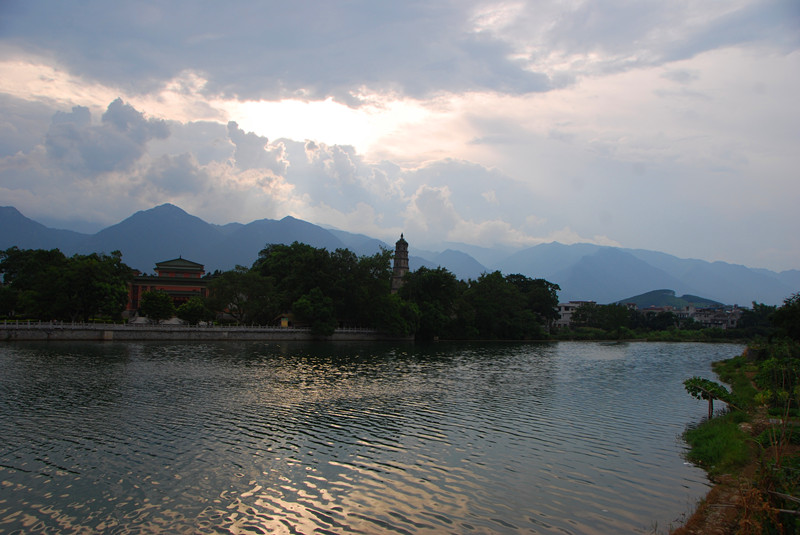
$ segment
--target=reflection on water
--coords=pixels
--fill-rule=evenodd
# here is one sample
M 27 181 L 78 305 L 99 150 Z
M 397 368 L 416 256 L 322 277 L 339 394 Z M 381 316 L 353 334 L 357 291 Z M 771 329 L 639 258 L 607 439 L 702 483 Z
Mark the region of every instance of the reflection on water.
M 703 472 L 684 463 L 679 436 L 686 424 L 702 417 L 704 408 L 684 393 L 681 380 L 693 375 L 709 375 L 709 362 L 740 354 L 742 346 L 686 344 L 457 344 L 417 345 L 265 343 L 176 344 L 49 344 L 0 345 L 0 532 L 48 533 L 94 532 L 133 533 L 163 531 L 193 533 L 645 533 L 674 521 L 707 491 Z

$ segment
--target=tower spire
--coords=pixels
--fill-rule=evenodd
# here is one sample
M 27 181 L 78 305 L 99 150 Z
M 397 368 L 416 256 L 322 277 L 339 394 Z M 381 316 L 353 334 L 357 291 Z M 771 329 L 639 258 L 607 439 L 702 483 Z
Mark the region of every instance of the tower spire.
M 396 243 L 393 265 L 393 272 L 391 284 L 391 293 L 397 293 L 403 283 L 403 278 L 409 270 L 408 259 L 408 244 L 404 238 L 403 233 L 401 233 L 401 237 Z

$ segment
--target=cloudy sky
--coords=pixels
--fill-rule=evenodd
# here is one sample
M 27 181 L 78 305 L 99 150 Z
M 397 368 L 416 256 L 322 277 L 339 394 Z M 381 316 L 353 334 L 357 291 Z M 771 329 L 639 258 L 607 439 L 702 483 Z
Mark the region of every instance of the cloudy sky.
M 0 0 L 0 203 L 48 225 L 86 231 L 115 223 L 136 212 L 168 201 L 214 224 L 291 216 L 392 241 L 402 232 L 416 246 L 445 241 L 521 247 L 552 241 L 609 244 L 780 270 L 800 267 L 800 4 L 797 0 L 553 1 L 410 0 L 396 3 L 373 0 L 268 2 L 262 1 L 81 1 Z

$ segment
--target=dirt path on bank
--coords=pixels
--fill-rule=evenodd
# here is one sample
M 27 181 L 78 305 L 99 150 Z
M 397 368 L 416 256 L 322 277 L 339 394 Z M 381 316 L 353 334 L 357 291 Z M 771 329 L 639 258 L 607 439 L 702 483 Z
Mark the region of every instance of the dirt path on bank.
M 739 522 L 739 514 L 742 507 L 740 488 L 736 481 L 732 480 L 718 483 L 710 490 L 708 494 L 688 520 L 685 525 L 671 532 L 674 535 L 732 535 L 736 533 Z
M 760 450 L 754 439 L 770 425 L 764 411 L 759 411 L 751 424 L 740 424 L 740 428 L 748 432 L 753 439 L 751 445 L 750 462 L 734 475 L 724 474 L 712 480 L 715 484 L 684 525 L 672 531 L 670 535 L 722 535 L 759 534 L 763 532 L 759 518 L 772 518 L 777 521 L 777 510 L 769 504 L 764 494 L 764 489 L 757 487 L 759 471 L 761 466 L 760 455 L 774 458 L 774 452 L 769 449 Z M 788 446 L 782 453 L 784 458 L 800 454 L 800 449 L 796 446 Z

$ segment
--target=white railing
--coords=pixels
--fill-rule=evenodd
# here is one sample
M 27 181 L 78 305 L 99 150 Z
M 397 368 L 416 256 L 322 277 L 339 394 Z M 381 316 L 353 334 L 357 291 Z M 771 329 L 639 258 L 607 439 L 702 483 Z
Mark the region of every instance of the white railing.
M 123 330 L 128 329 L 157 330 L 216 330 L 237 331 L 302 332 L 310 332 L 310 328 L 302 327 L 289 327 L 233 324 L 215 325 L 204 325 L 149 323 L 94 323 L 29 320 L 3 320 L 0 324 L 0 329 L 68 330 Z M 379 333 L 374 329 L 359 327 L 342 327 L 335 329 L 336 333 Z

